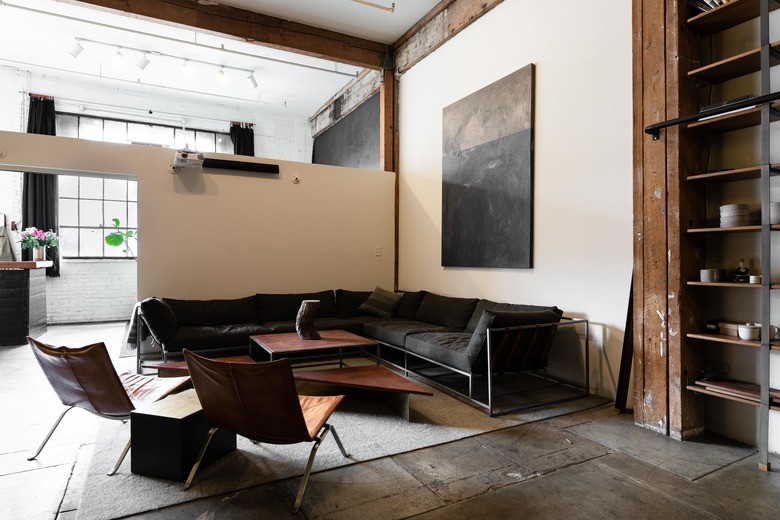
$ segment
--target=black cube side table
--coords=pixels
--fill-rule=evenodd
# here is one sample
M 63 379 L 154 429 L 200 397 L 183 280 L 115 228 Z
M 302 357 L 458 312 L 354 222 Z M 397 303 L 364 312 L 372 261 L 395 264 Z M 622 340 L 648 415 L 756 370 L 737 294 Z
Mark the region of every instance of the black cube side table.
M 210 428 L 209 427 L 194 389 L 190 389 L 167 397 L 148 406 L 135 410 L 131 414 L 131 471 L 137 474 L 177 481 L 185 481 Z M 236 434 L 220 428 L 213 437 L 201 463 L 202 468 L 236 449 Z

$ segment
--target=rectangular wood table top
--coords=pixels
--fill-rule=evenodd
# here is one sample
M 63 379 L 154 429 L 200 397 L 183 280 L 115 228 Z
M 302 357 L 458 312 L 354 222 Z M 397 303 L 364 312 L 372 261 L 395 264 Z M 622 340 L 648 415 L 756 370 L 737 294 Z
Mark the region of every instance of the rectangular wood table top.
M 300 338 L 296 332 L 255 335 L 251 336 L 251 340 L 271 354 L 297 353 L 342 348 L 374 346 L 376 341 L 342 330 L 326 330 L 319 332 L 321 339 L 317 340 L 307 340 Z

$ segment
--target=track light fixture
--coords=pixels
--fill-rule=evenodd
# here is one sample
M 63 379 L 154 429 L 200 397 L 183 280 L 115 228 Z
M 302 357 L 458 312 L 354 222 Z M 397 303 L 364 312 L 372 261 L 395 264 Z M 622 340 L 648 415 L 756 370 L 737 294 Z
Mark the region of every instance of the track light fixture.
M 252 89 L 259 87 L 258 86 L 258 84 L 255 77 L 254 78 L 254 73 L 250 73 L 246 78 L 246 79 Z
M 81 45 L 78 40 L 77 40 L 75 44 L 70 48 L 69 53 L 69 54 L 75 58 L 77 58 L 79 55 L 84 49 Z
M 185 59 L 181 67 L 181 73 L 186 76 L 190 76 L 192 73 L 192 68 L 188 60 Z
M 144 53 L 141 57 L 136 64 L 139 69 L 144 70 L 146 69 L 150 62 L 146 53 Z
M 217 75 L 217 79 L 220 83 L 224 83 L 226 82 L 226 78 L 223 66 L 218 70 Z
M 379 4 L 364 0 L 351 0 L 354 2 L 358 3 L 379 9 L 392 13 L 395 11 L 395 3 L 392 3 L 391 7 L 387 7 Z
M 124 55 L 122 52 L 121 48 L 118 48 L 117 52 L 114 55 L 114 61 L 116 65 L 122 65 L 124 62 Z

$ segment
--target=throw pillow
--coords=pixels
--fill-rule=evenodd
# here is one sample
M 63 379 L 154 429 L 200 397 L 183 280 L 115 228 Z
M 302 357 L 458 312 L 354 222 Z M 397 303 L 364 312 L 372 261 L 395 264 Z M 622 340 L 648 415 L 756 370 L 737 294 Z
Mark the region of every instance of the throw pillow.
M 376 288 L 366 301 L 360 305 L 359 310 L 365 313 L 379 317 L 386 318 L 391 318 L 396 309 L 401 301 L 403 294 L 385 290 L 380 287 Z

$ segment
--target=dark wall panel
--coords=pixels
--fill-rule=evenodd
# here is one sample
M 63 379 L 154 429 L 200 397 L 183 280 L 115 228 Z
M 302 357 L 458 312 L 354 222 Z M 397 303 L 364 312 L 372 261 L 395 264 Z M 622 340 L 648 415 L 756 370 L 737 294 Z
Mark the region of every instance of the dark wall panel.
M 338 166 L 373 169 L 380 169 L 380 94 L 375 94 L 330 128 L 314 139 L 312 163 Z

